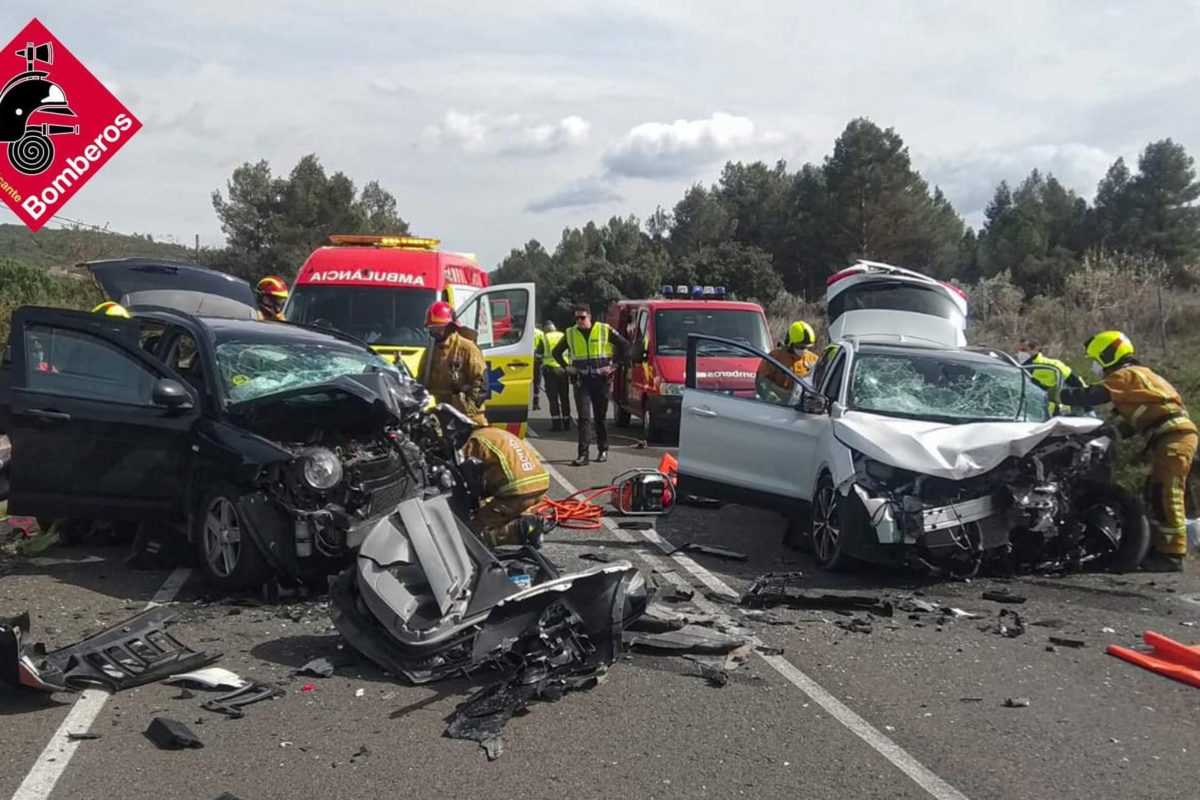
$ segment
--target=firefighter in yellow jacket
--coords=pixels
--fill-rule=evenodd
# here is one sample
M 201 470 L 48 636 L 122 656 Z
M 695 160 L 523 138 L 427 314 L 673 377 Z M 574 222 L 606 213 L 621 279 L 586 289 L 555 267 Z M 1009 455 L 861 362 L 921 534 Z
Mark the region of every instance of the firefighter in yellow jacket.
M 464 457 L 477 459 L 482 462 L 483 503 L 469 524 L 472 530 L 489 547 L 517 544 L 539 545 L 543 526 L 541 518 L 526 513 L 545 498 L 550 484 L 549 475 L 536 454 L 525 442 L 500 428 L 482 427 L 475 429 L 462 448 Z
M 784 343 L 770 352 L 769 356 L 789 368 L 795 377 L 807 376 L 821 357 L 815 350 L 815 331 L 807 322 L 795 321 L 789 328 Z M 778 403 L 785 403 L 791 398 L 795 384 L 786 374 L 769 361 L 764 359 L 759 366 L 756 375 L 756 393 L 758 398 Z
M 460 328 L 449 303 L 438 301 L 427 310 L 426 327 L 434 341 L 433 347 L 427 349 L 417 372 L 422 382 L 438 402 L 452 406 L 481 426 L 488 424 L 482 407 L 487 368 L 486 361 L 478 346 Z
M 1063 389 L 1062 401 L 1070 406 L 1091 407 L 1111 403 L 1117 416 L 1117 431 L 1123 435 L 1137 434 L 1145 437 L 1151 467 L 1150 490 L 1153 516 L 1155 520 L 1154 552 L 1143 565 L 1144 570 L 1158 572 L 1182 572 L 1187 551 L 1185 508 L 1185 489 L 1198 441 L 1197 427 L 1190 419 L 1179 393 L 1170 383 L 1134 358 L 1134 347 L 1129 338 L 1119 331 L 1104 331 L 1088 340 L 1084 348 L 1101 380 L 1086 389 Z

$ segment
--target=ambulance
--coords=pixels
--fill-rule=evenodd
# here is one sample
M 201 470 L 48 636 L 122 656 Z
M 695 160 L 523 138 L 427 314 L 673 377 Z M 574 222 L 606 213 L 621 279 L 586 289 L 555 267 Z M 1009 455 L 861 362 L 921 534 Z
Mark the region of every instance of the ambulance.
M 489 286 L 489 277 L 471 255 L 439 250 L 440 240 L 405 236 L 335 235 L 310 255 L 297 275 L 284 314 L 287 321 L 337 329 L 357 337 L 394 362 L 403 364 L 413 376 L 430 341 L 424 326 L 426 310 L 438 299 L 451 303 L 460 322 L 475 332 L 477 342 L 489 364 L 484 408 L 490 422 L 521 436 L 525 435 L 532 385 L 535 294 L 533 283 Z

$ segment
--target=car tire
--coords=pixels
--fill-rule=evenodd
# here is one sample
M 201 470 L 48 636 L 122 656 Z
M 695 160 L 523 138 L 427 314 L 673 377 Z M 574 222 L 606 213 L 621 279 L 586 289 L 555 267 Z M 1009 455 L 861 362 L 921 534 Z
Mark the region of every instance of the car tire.
M 829 571 L 841 571 L 849 565 L 850 559 L 844 551 L 843 521 L 844 517 L 842 500 L 830 476 L 826 472 L 820 478 L 813 498 L 809 537 L 813 547 L 813 556 L 819 568 Z
M 615 422 L 618 427 L 626 428 L 631 425 L 631 413 L 626 410 L 619 405 L 614 405 L 614 416 Z
M 225 591 L 236 591 L 259 586 L 270 577 L 270 568 L 261 552 L 247 531 L 236 506 L 243 494 L 231 486 L 219 484 L 204 493 L 193 516 L 193 535 L 198 561 L 210 585 Z
M 1113 486 L 1096 488 L 1081 495 L 1076 503 L 1081 518 L 1086 521 L 1091 507 L 1101 507 L 1112 513 L 1121 526 L 1121 540 L 1115 552 L 1105 560 L 1104 566 L 1113 571 L 1123 573 L 1135 571 L 1148 554 L 1151 543 L 1151 530 L 1143 502 L 1136 496 Z
M 651 410 L 645 402 L 643 402 L 643 411 L 641 417 L 642 438 L 648 443 L 653 443 L 659 441 L 662 437 L 662 430 Z

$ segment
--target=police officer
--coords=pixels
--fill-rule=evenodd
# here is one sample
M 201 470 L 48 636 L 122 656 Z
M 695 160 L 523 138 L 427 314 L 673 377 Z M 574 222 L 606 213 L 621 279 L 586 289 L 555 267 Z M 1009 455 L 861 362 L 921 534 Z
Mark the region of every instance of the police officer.
M 482 408 L 487 368 L 485 358 L 478 347 L 460 326 L 449 303 L 440 300 L 431 305 L 426 314 L 426 327 L 435 344 L 423 355 L 418 371 L 422 383 L 427 387 L 438 403 L 445 403 L 457 409 L 479 425 L 486 425 L 487 421 Z
M 809 374 L 820 358 L 815 349 L 816 331 L 805 321 L 795 321 L 790 325 L 783 344 L 768 353 L 771 358 L 788 367 L 794 377 L 803 377 Z M 796 383 L 770 361 L 763 359 L 756 372 L 756 393 L 758 398 L 778 403 L 787 402 L 792 395 Z
M 269 321 L 285 321 L 282 312 L 289 294 L 286 282 L 281 278 L 272 275 L 264 277 L 256 284 L 255 292 L 260 318 Z
M 1134 347 L 1130 339 L 1119 331 L 1103 331 L 1088 340 L 1084 348 L 1101 380 L 1086 389 L 1073 388 L 1062 391 L 1062 401 L 1069 405 L 1088 408 L 1111 403 L 1117 416 L 1117 432 L 1124 435 L 1137 434 L 1144 436 L 1151 463 L 1150 493 L 1155 521 L 1154 552 L 1142 565 L 1143 570 L 1157 572 L 1182 572 L 1187 551 L 1185 507 L 1185 486 L 1197 448 L 1198 434 L 1196 425 L 1191 421 L 1178 392 L 1170 383 L 1134 358 Z
M 1026 337 L 1017 345 L 1016 358 L 1023 365 L 1046 366 L 1058 368 L 1063 380 L 1063 388 L 1072 388 L 1081 389 L 1086 388 L 1086 383 L 1063 361 L 1045 356 L 1041 351 L 1041 344 L 1036 338 Z M 1058 384 L 1058 375 L 1054 369 L 1035 369 L 1030 370 L 1030 377 L 1052 395 Z M 1070 411 L 1069 407 L 1060 405 L 1051 400 L 1050 405 L 1051 411 Z
M 535 326 L 534 331 L 534 354 L 532 410 L 540 410 L 540 392 L 543 375 L 543 360 L 544 334 L 541 326 Z
M 575 324 L 566 330 L 562 340 L 553 350 L 554 357 L 561 363 L 569 357 L 568 372 L 572 377 L 575 389 L 575 402 L 578 424 L 578 457 L 572 462 L 572 466 L 583 466 L 589 464 L 589 448 L 594 423 L 598 450 L 597 461 L 606 462 L 608 457 L 607 418 L 610 380 L 616 369 L 613 361 L 623 361 L 629 350 L 629 342 L 605 323 L 593 323 L 590 311 L 586 306 L 578 306 L 574 311 Z
M 516 544 L 539 545 L 544 526 L 541 518 L 526 513 L 544 499 L 549 488 L 549 475 L 534 451 L 520 439 L 499 428 L 481 427 L 474 430 L 462 448 L 464 458 L 477 458 L 482 464 L 483 502 L 470 523 L 471 530 L 489 547 Z
M 569 411 L 569 382 L 565 365 L 555 355 L 555 350 L 564 337 L 563 333 L 558 331 L 554 322 L 546 321 L 543 326 L 543 339 L 541 356 L 542 366 L 542 375 L 549 404 L 553 431 L 564 431 L 570 428 L 571 419 Z

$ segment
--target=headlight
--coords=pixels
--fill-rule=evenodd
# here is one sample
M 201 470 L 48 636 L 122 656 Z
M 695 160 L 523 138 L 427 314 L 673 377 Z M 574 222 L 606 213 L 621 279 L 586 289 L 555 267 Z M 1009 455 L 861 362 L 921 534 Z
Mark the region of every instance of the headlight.
M 326 448 L 310 448 L 302 453 L 303 460 L 301 470 L 304 481 L 314 489 L 324 491 L 332 488 L 340 482 L 343 476 L 343 470 L 340 461 L 334 453 Z
M 663 382 L 660 385 L 660 393 L 665 396 L 682 395 L 684 388 L 684 384 Z

